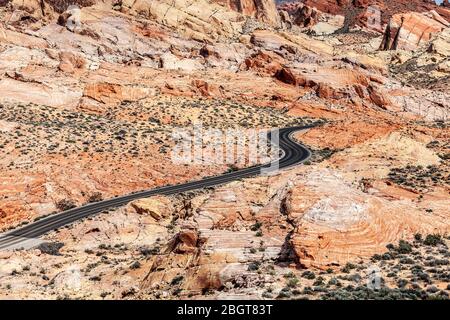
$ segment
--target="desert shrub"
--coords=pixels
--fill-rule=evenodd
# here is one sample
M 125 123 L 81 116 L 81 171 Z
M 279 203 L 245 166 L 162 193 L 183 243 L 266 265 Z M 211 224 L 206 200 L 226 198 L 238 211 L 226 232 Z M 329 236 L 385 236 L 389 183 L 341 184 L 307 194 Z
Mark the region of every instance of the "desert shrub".
M 251 271 L 255 271 L 259 269 L 260 267 L 260 262 L 256 261 L 257 262 L 251 262 L 248 266 L 248 270 Z
M 408 285 L 408 280 L 404 279 L 400 279 L 397 281 L 397 285 L 399 288 L 403 288 L 406 287 L 407 283 Z
M 384 253 L 381 257 L 382 260 L 389 260 L 393 259 L 393 258 L 392 254 L 388 253 Z
M 13 269 L 10 274 L 11 275 L 13 276 L 18 275 L 21 273 L 19 272 L 15 269 Z
M 410 243 L 404 240 L 400 240 L 399 243 L 399 244 L 397 249 L 398 253 L 404 254 L 411 253 L 412 251 L 412 247 Z
M 355 265 L 351 263 L 347 263 L 341 271 L 347 273 L 351 272 L 349 271 L 356 268 L 356 266 Z
M 37 247 L 42 253 L 52 255 L 60 255 L 59 251 L 64 245 L 64 243 L 58 242 L 48 243 L 50 242 L 46 242 L 42 243 Z
M 435 293 L 439 291 L 439 290 L 436 286 L 432 285 L 432 286 L 427 287 L 426 291 L 431 293 Z
M 171 282 L 171 285 L 177 285 L 181 283 L 184 278 L 184 276 L 180 275 L 175 277 L 174 277 Z
M 256 231 L 260 229 L 262 225 L 262 223 L 261 222 L 257 222 L 250 227 L 250 228 L 252 231 Z
M 287 273 L 282 276 L 287 279 L 292 278 L 296 278 L 295 274 L 291 271 Z
M 355 273 L 355 274 L 350 275 L 346 278 L 350 281 L 356 282 L 360 282 L 361 280 L 361 276 L 359 274 Z
M 103 196 L 100 192 L 96 192 L 92 194 L 91 194 L 88 199 L 88 203 L 93 203 L 98 202 L 103 200 Z
M 293 288 L 297 287 L 298 283 L 299 283 L 299 279 L 296 278 L 292 278 L 287 281 L 287 285 L 289 288 Z
M 299 295 L 303 292 L 301 290 L 297 289 L 293 289 L 292 292 L 293 295 Z
M 388 274 L 387 272 L 387 277 L 394 278 L 392 277 L 396 277 L 397 273 L 395 272 L 389 272 Z
M 230 165 L 227 171 L 227 173 L 235 172 L 235 171 L 239 170 L 239 166 L 238 168 L 237 166 L 233 164 L 231 165 Z
M 314 291 L 313 291 L 311 287 L 305 287 L 302 292 L 302 293 L 307 295 L 312 294 L 313 294 Z
M 108 245 L 103 243 L 99 245 L 98 248 L 102 250 L 106 250 L 111 249 L 111 245 Z
M 426 245 L 431 246 L 435 246 L 439 244 L 443 244 L 443 241 L 441 235 L 437 234 L 428 234 L 425 239 L 423 243 Z
M 302 277 L 310 280 L 315 279 L 315 274 L 311 271 L 308 270 L 302 273 Z
M 337 285 L 339 282 L 340 281 L 336 278 L 335 277 L 331 278 L 328 282 L 328 285 Z
M 63 199 L 56 203 L 56 207 L 61 211 L 65 211 L 76 207 L 76 205 L 74 201 L 70 199 Z
M 322 286 L 324 283 L 324 278 L 322 276 L 318 276 L 320 277 L 317 277 L 313 284 L 313 286 Z
M 282 289 L 279 293 L 277 297 L 278 298 L 287 298 L 291 297 L 291 293 L 289 288 L 286 287 Z
M 324 286 L 314 286 L 313 289 L 314 292 L 319 292 L 323 293 L 324 292 L 328 292 L 328 289 Z
M 428 283 L 432 283 L 431 282 L 430 276 L 427 273 L 423 272 L 418 272 L 416 275 L 418 279 Z
M 371 259 L 374 261 L 377 261 L 382 260 L 382 256 L 379 254 L 374 254 Z
M 410 258 L 403 258 L 399 260 L 399 263 L 404 264 L 414 264 L 414 260 Z
M 172 294 L 175 296 L 179 296 L 182 292 L 182 289 L 180 288 L 176 288 L 173 292 Z

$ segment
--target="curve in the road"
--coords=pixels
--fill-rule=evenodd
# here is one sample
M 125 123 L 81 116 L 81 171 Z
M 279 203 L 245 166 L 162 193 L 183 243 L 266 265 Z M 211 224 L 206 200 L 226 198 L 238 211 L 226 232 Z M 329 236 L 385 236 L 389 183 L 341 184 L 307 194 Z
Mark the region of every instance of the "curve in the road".
M 303 162 L 309 158 L 311 153 L 308 149 L 291 139 L 291 135 L 297 131 L 312 128 L 314 125 L 285 128 L 270 132 L 268 137 L 272 140 L 272 136 L 276 131 L 279 136 L 279 147 L 283 153 L 281 158 L 269 164 L 252 167 L 223 174 L 224 175 L 210 177 L 200 180 L 172 186 L 165 186 L 146 191 L 139 192 L 77 207 L 42 219 L 15 230 L 8 232 L 0 237 L 0 249 L 17 248 L 21 243 L 27 239 L 39 237 L 51 231 L 72 223 L 76 221 L 112 208 L 124 205 L 136 199 L 143 198 L 155 195 L 167 195 L 219 185 L 239 179 L 254 176 L 261 174 L 264 168 L 274 168 L 283 169 Z

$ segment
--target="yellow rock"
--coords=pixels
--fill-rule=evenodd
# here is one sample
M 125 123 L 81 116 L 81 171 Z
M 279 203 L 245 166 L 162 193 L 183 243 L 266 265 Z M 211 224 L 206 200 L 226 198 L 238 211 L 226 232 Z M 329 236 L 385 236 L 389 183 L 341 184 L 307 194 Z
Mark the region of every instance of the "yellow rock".
M 130 206 L 139 214 L 150 215 L 156 220 L 160 220 L 169 216 L 173 210 L 172 201 L 168 197 L 162 196 L 156 196 L 149 198 L 145 198 L 136 200 L 130 203 Z

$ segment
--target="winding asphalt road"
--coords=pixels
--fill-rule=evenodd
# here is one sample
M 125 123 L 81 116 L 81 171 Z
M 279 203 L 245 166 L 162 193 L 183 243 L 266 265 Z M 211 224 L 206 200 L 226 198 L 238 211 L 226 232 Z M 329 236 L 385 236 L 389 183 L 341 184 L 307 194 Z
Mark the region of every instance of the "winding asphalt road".
M 291 136 L 294 132 L 311 128 L 314 126 L 304 126 L 285 128 L 278 130 L 279 140 L 279 147 L 283 153 L 281 158 L 269 164 L 257 166 L 235 171 L 218 176 L 211 177 L 200 180 L 172 186 L 166 186 L 114 198 L 94 203 L 88 204 L 52 215 L 27 225 L 4 234 L 0 236 L 0 250 L 4 250 L 23 247 L 33 239 L 41 236 L 53 230 L 63 227 L 76 221 L 101 212 L 105 210 L 125 205 L 131 201 L 136 199 L 143 198 L 155 195 L 168 195 L 219 185 L 243 178 L 260 175 L 265 169 L 272 168 L 276 170 L 286 168 L 303 162 L 311 156 L 311 152 L 303 146 L 292 140 Z M 274 142 L 274 135 L 276 131 L 269 132 L 269 138 Z

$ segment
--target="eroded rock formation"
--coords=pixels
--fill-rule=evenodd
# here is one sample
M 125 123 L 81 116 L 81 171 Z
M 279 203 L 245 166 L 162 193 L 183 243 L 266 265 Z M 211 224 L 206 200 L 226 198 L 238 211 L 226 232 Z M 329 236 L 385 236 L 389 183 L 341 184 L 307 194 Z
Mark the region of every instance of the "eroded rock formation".
M 411 13 L 394 15 L 386 27 L 380 49 L 385 50 L 395 50 L 399 49 L 408 50 L 413 50 L 419 46 L 429 41 L 433 36 L 437 35 L 450 26 L 450 23 L 448 22 L 437 13 L 434 11 L 426 13 Z

